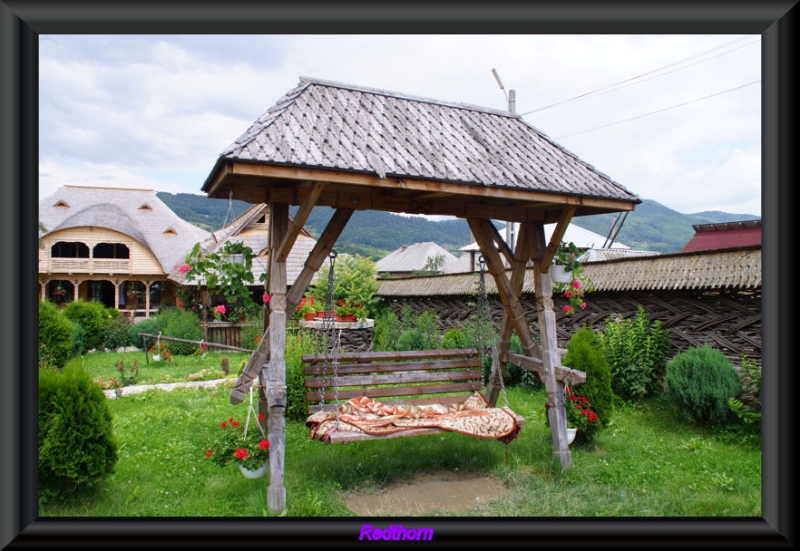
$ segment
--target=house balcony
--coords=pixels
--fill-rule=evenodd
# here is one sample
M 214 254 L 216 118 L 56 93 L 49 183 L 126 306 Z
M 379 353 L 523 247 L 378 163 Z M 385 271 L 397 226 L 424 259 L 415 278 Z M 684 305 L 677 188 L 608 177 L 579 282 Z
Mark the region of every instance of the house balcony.
M 51 258 L 49 264 L 49 273 L 96 273 L 119 274 L 130 273 L 130 259 L 102 259 L 80 258 Z

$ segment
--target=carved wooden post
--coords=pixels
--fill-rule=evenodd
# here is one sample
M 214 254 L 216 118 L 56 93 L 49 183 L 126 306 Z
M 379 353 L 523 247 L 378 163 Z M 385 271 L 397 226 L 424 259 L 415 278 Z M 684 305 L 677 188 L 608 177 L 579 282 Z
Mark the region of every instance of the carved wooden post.
M 270 294 L 269 323 L 270 331 L 263 337 L 270 339 L 270 355 L 268 363 L 261 371 L 261 381 L 265 388 L 270 448 L 270 483 L 267 489 L 267 507 L 270 512 L 283 512 L 286 508 L 286 492 L 284 484 L 285 430 L 285 412 L 287 397 L 285 382 L 285 362 L 284 355 L 286 324 L 286 262 L 278 259 L 275 254 L 270 254 L 269 283 Z M 270 228 L 269 233 L 270 251 L 277 251 L 287 232 L 289 212 L 288 205 L 281 203 L 272 203 L 270 209 Z
M 548 413 L 553 444 L 553 457 L 558 459 L 563 467 L 571 467 L 572 463 L 566 435 L 566 411 L 564 406 L 563 383 L 557 380 L 555 367 L 560 364 L 561 360 L 557 345 L 556 325 L 552 294 L 552 283 L 547 271 L 542 273 L 540 267 L 540 260 L 545 249 L 544 228 L 542 224 L 535 224 L 533 230 L 537 253 L 534 256 L 534 279 L 537 315 L 542 341 L 543 379 L 547 395 L 546 402 L 549 406 Z

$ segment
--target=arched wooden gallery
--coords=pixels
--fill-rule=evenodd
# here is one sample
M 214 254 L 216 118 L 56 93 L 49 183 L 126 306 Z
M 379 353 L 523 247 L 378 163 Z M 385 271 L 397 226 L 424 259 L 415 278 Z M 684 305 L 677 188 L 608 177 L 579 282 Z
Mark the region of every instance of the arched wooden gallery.
M 555 143 L 513 113 L 301 77 L 300 84 L 280 99 L 220 156 L 201 189 L 211 197 L 237 199 L 270 205 L 269 308 L 264 336 L 231 391 L 231 403 L 240 403 L 257 377 L 264 389 L 259 406 L 267 413 L 270 448 L 270 481 L 267 493 L 268 510 L 278 512 L 287 508 L 283 476 L 285 444 L 284 415 L 286 404 L 284 346 L 286 321 L 356 209 L 403 213 L 456 216 L 467 220 L 505 307 L 497 353 L 503 366 L 509 358 L 510 335 L 516 331 L 525 352 L 513 361 L 536 373 L 547 390 L 554 456 L 565 468 L 571 465 L 563 403 L 563 384 L 584 382 L 586 374 L 563 367 L 557 345 L 549 264 L 572 217 L 633 210 L 640 198 Z M 286 258 L 314 205 L 336 209 L 294 285 L 287 291 Z M 519 302 L 525 269 L 531 261 L 534 268 L 537 317 L 543 351 L 538 350 Z M 508 249 L 491 220 L 520 223 L 514 252 Z M 499 387 L 489 383 L 486 395 L 493 406 L 498 398 Z M 544 224 L 558 223 L 549 243 L 545 242 Z M 289 206 L 300 206 L 290 225 Z

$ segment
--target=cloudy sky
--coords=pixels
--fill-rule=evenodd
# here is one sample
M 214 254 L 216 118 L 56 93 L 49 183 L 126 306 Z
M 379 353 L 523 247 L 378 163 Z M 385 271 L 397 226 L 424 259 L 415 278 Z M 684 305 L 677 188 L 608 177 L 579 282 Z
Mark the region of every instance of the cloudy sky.
M 759 35 L 117 35 L 43 35 L 39 37 L 40 107 L 40 198 L 66 184 L 140 188 L 197 194 L 220 153 L 304 76 L 497 109 L 507 109 L 507 92 L 515 90 L 517 111 L 529 123 L 643 199 L 652 199 L 683 214 L 713 210 L 761 216 L 761 43 Z M 495 68 L 505 89 L 501 89 L 491 70 Z

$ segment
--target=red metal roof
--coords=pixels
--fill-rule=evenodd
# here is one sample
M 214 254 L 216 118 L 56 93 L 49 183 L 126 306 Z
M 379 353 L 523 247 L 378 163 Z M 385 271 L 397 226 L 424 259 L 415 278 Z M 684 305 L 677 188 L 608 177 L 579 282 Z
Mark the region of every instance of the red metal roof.
M 750 221 L 697 225 L 693 226 L 695 234 L 683 248 L 681 253 L 755 246 L 761 245 L 761 220 L 751 220 Z

